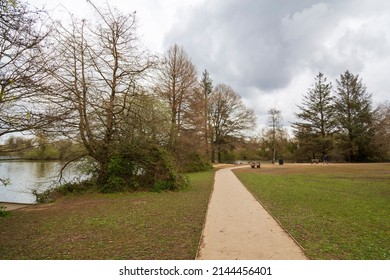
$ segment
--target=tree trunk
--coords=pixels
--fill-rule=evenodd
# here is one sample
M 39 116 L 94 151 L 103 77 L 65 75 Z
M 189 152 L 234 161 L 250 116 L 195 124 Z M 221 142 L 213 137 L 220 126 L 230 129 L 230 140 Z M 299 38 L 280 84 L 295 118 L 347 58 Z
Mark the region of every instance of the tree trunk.
M 272 164 L 275 164 L 276 158 L 276 150 L 277 149 L 273 148 L 273 155 L 272 160 Z
M 218 144 L 217 155 L 218 163 L 221 163 L 221 146 L 222 145 Z

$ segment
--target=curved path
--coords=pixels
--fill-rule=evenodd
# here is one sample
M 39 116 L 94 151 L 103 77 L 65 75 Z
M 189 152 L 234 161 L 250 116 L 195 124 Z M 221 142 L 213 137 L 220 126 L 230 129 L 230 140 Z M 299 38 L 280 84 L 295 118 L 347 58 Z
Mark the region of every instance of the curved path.
M 246 260 L 254 260 L 258 259 L 267 260 L 280 260 L 307 259 L 302 250 L 294 241 L 267 212 L 245 187 L 244 187 L 231 170 L 236 167 L 218 170 L 215 177 L 214 189 L 210 201 L 201 243 L 196 259 L 203 260 L 233 260 L 237 259 Z

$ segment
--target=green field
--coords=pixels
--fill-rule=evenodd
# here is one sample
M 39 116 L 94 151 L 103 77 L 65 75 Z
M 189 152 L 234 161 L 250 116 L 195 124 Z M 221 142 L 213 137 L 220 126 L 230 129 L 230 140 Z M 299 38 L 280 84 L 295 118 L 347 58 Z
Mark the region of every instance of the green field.
M 205 217 L 214 179 L 214 171 L 189 174 L 191 187 L 185 190 L 175 192 L 147 193 L 97 194 L 86 194 L 78 196 L 69 196 L 61 198 L 53 203 L 37 205 L 13 211 L 10 216 L 0 218 L 0 259 L 128 259 L 132 260 L 155 259 L 194 259 L 199 245 Z
M 141 192 L 136 193 L 101 194 L 93 193 L 59 198 L 53 203 L 37 205 L 14 211 L 5 217 L 0 217 L 0 259 L 127 259 L 132 260 L 155 259 L 194 259 L 198 248 L 213 182 L 214 171 L 190 174 L 191 188 L 182 191 L 154 193 Z M 300 244 L 310 259 L 390 259 L 390 164 L 352 164 L 310 165 L 288 164 L 283 166 L 273 165 L 262 165 L 261 169 L 242 168 L 235 171 L 239 178 L 267 209 Z
M 265 165 L 260 169 L 239 169 L 235 173 L 243 183 L 253 194 L 282 225 L 300 244 L 305 250 L 306 255 L 312 259 L 368 259 L 372 260 L 381 259 L 390 259 L 390 164 L 353 164 L 307 165 L 292 164 L 283 166 L 273 165 Z

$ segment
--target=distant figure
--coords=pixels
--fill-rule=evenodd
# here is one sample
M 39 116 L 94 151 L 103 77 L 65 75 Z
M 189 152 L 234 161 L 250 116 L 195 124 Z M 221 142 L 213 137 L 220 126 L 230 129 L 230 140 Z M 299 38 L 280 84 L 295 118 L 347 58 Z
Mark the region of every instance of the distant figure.
M 324 163 L 328 164 L 328 156 L 326 153 L 323 158 L 323 163 L 326 164 Z

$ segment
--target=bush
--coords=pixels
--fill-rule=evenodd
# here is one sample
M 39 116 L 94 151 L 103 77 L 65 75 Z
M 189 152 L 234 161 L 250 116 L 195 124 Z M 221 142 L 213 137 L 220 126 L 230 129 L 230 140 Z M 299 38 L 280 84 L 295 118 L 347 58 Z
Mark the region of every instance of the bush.
M 103 193 L 107 193 L 131 191 L 154 191 L 158 192 L 165 191 L 173 191 L 181 189 L 189 185 L 188 179 L 184 176 L 180 174 L 173 158 L 171 154 L 163 148 L 156 145 L 143 145 L 145 146 L 124 146 L 115 153 L 109 160 L 105 177 L 97 183 L 95 179 L 76 183 L 67 183 L 58 187 L 53 188 L 40 193 L 33 191 L 38 203 L 46 203 L 54 201 L 56 197 L 61 195 L 76 194 L 91 191 L 99 191 Z M 205 167 L 199 163 L 197 166 L 198 170 L 204 170 Z
M 49 203 L 54 201 L 54 189 L 48 189 L 43 192 L 39 193 L 38 192 L 37 190 L 33 190 L 32 193 L 36 198 L 36 202 L 39 203 Z
M 57 197 L 72 194 L 80 194 L 85 193 L 89 191 L 95 191 L 96 189 L 96 184 L 94 180 L 87 180 L 87 181 L 68 183 L 55 187 L 48 189 L 43 192 L 39 193 L 35 190 L 31 191 L 36 198 L 36 202 L 39 203 L 49 203 L 54 202 Z
M 199 153 L 195 152 L 191 152 L 186 155 L 185 159 L 181 159 L 180 168 L 185 172 L 197 172 L 210 170 L 213 168 L 212 167 L 211 163 L 201 157 Z
M 124 147 L 119 152 L 112 156 L 109 162 L 107 172 L 107 177 L 104 184 L 100 185 L 100 191 L 105 192 L 114 192 L 130 190 L 149 190 L 154 191 L 173 190 L 177 190 L 187 185 L 187 181 L 179 173 L 172 156 L 164 149 L 158 146 L 154 145 L 150 147 Z
M 11 213 L 8 211 L 6 211 L 6 207 L 1 205 L 0 206 L 0 217 L 7 217 L 11 216 Z

